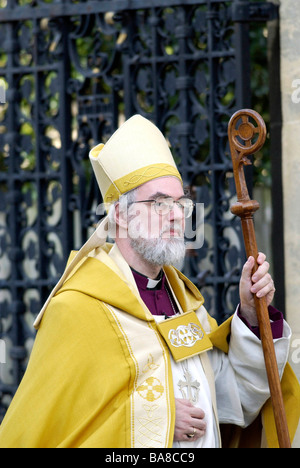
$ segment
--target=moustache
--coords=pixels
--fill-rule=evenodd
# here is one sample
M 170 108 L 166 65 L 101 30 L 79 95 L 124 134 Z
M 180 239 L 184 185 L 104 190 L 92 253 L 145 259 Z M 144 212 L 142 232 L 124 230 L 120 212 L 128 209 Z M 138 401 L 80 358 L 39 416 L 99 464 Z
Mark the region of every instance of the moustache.
M 184 231 L 181 224 L 179 223 L 174 222 L 167 227 L 162 229 L 160 233 L 160 237 L 161 237 L 165 234 L 169 234 L 171 238 L 184 238 Z M 176 236 L 173 235 L 175 234 L 172 234 L 176 232 Z

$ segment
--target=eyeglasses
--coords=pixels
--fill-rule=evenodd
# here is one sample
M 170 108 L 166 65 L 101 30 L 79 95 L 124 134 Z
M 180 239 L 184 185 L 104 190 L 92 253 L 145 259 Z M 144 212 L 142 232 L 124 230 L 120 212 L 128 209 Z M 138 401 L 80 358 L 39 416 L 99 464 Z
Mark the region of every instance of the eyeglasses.
M 192 200 L 188 198 L 182 198 L 178 200 L 174 200 L 173 198 L 169 197 L 159 198 L 155 199 L 136 201 L 129 204 L 142 203 L 150 203 L 154 206 L 155 212 L 159 215 L 163 215 L 167 214 L 174 209 L 174 204 L 176 204 L 178 208 L 182 210 L 184 217 L 186 218 L 190 217 L 192 213 L 194 208 L 194 204 Z

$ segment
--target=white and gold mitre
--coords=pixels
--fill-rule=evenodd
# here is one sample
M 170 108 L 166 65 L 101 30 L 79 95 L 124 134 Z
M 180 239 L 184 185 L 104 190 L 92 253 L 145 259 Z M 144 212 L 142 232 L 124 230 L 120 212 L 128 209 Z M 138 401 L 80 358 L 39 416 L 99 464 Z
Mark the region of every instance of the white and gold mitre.
M 135 115 L 124 123 L 112 136 L 105 145 L 101 144 L 92 149 L 90 153 L 90 158 L 97 181 L 105 204 L 111 204 L 118 200 L 121 195 L 149 181 L 160 177 L 171 176 L 176 176 L 181 182 L 181 177 L 179 173 L 167 142 L 163 135 L 157 127 L 145 118 L 139 115 Z

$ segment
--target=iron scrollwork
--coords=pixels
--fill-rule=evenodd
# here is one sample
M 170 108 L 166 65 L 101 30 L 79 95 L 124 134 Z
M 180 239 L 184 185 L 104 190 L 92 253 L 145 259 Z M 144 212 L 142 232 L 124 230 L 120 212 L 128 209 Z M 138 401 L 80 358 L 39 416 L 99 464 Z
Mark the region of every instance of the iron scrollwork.
M 221 322 L 232 313 L 238 294 L 237 284 L 243 250 L 240 229 L 229 209 L 235 192 L 227 136 L 227 122 L 237 106 L 235 97 L 236 69 L 233 26 L 229 12 L 230 1 L 213 0 L 182 3 L 169 1 L 151 2 L 141 0 L 138 8 L 125 1 L 122 9 L 119 1 L 101 2 L 64 0 L 52 2 L 40 0 L 8 2 L 1 0 L 3 4 L 0 16 L 0 76 L 7 85 L 7 102 L 0 107 L 0 338 L 7 343 L 7 364 L 1 365 L 0 394 L 2 416 L 23 375 L 34 336 L 32 325 L 33 319 L 62 272 L 70 250 L 79 248 L 99 219 L 96 215 L 96 208 L 101 199 L 88 163 L 88 152 L 93 145 L 106 140 L 124 119 L 138 112 L 155 122 L 169 139 L 182 175 L 196 202 L 205 204 L 205 235 L 203 248 L 189 251 L 183 270 L 200 288 L 205 297 L 207 309 Z M 194 218 L 194 229 L 200 228 Z

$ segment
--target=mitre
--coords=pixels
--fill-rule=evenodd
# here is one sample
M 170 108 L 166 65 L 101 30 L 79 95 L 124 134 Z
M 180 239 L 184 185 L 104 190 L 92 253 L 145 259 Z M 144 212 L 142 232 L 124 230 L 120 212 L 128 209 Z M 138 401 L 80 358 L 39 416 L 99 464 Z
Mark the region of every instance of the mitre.
M 169 176 L 177 177 L 181 182 L 181 177 L 178 171 L 168 144 L 165 138 L 159 129 L 150 121 L 139 115 L 135 115 L 124 123 L 113 135 L 105 145 L 101 144 L 92 149 L 90 153 L 90 159 L 102 196 L 104 203 L 110 205 L 119 199 L 120 195 L 124 194 L 151 180 L 162 177 Z

